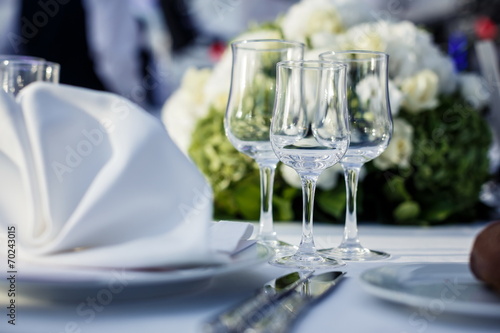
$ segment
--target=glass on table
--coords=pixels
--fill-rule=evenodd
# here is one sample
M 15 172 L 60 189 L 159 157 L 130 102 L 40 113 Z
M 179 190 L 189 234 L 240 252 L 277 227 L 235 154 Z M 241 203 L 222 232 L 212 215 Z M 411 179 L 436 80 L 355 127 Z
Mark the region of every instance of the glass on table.
M 55 83 L 59 83 L 60 64 L 51 62 L 45 60 L 21 56 L 9 57 L 11 56 L 5 56 L 5 58 L 0 58 L 0 80 L 1 88 L 8 93 L 16 97 L 20 90 L 22 89 L 32 82 L 43 81 Z
M 236 149 L 254 159 L 259 166 L 260 172 L 261 203 L 258 240 L 274 249 L 278 253 L 294 251 L 296 247 L 278 240 L 276 233 L 273 226 L 272 201 L 274 178 L 275 171 L 278 160 L 271 147 L 269 136 L 269 129 L 275 96 L 276 72 L 276 65 L 279 61 L 288 60 L 302 59 L 305 46 L 301 43 L 282 40 L 266 39 L 268 40 L 248 40 L 238 41 L 231 44 L 233 58 L 230 93 L 224 123 L 226 135 Z
M 297 172 L 301 179 L 303 195 L 303 210 L 302 233 L 301 241 L 298 249 L 294 254 L 270 260 L 272 265 L 296 268 L 303 270 L 312 270 L 343 265 L 342 261 L 319 254 L 316 249 L 313 236 L 313 216 L 314 198 L 317 179 L 324 170 L 338 163 L 347 151 L 350 137 L 346 95 L 346 65 L 330 62 L 314 61 L 289 61 L 277 63 L 277 79 L 276 98 L 271 125 L 271 139 L 272 147 L 280 161 L 292 168 Z
M 320 59 L 329 61 L 340 62 L 347 65 L 347 93 L 351 135 L 349 148 L 340 163 L 343 167 L 346 186 L 346 216 L 343 240 L 339 246 L 335 248 L 320 250 L 321 253 L 336 257 L 348 261 L 361 261 L 387 259 L 390 255 L 384 252 L 368 249 L 361 245 L 358 235 L 356 208 L 356 197 L 359 173 L 364 164 L 380 155 L 388 146 L 392 133 L 393 126 L 389 102 L 388 83 L 388 55 L 382 52 L 362 51 L 342 51 L 340 52 L 328 52 L 320 54 Z

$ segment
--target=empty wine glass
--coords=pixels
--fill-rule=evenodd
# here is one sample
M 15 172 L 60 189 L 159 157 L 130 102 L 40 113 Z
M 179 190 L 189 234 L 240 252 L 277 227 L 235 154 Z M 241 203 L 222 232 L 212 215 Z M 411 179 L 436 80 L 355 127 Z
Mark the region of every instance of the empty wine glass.
M 272 150 L 269 135 L 269 129 L 275 94 L 276 72 L 276 64 L 283 60 L 302 59 L 304 46 L 302 43 L 293 42 L 282 40 L 246 40 L 235 42 L 231 44 L 233 55 L 232 72 L 230 93 L 224 123 L 226 134 L 230 141 L 237 150 L 251 157 L 258 163 L 260 171 L 261 204 L 258 240 L 279 252 L 294 250 L 292 245 L 279 241 L 273 227 L 272 200 L 274 175 L 278 159 Z
M 313 237 L 313 211 L 315 190 L 318 177 L 325 169 L 338 163 L 347 151 L 350 136 L 346 96 L 346 65 L 323 61 L 311 60 L 307 61 L 289 61 L 277 63 L 277 79 L 276 96 L 270 134 L 272 147 L 280 161 L 294 169 L 301 178 L 303 194 L 303 210 L 302 237 L 298 250 L 293 255 L 272 259 L 271 264 L 279 266 L 298 268 L 304 270 L 311 270 L 341 265 L 342 261 L 320 255 L 316 250 Z
M 36 81 L 43 81 L 55 83 L 59 83 L 60 64 L 46 61 L 45 60 L 21 56 L 15 56 L 9 57 L 7 56 L 0 59 L 0 85 L 3 90 L 15 96 L 19 93 L 19 91 L 29 84 Z
M 341 62 L 347 64 L 347 91 L 351 136 L 349 149 L 340 162 L 344 170 L 346 186 L 346 216 L 344 234 L 341 244 L 336 248 L 320 250 L 320 252 L 345 260 L 352 261 L 377 260 L 387 258 L 391 255 L 384 252 L 371 250 L 362 246 L 358 237 L 356 209 L 356 197 L 359 173 L 363 164 L 379 156 L 387 147 L 391 138 L 393 129 L 388 92 L 388 55 L 380 52 L 362 51 L 344 51 L 340 52 L 328 52 L 320 54 L 320 59 L 324 60 Z

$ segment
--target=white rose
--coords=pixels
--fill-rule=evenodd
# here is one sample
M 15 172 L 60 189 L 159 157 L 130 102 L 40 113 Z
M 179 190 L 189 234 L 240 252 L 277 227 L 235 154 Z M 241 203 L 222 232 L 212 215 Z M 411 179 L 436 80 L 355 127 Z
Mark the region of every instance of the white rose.
M 229 46 L 226 51 L 222 56 L 218 63 L 214 66 L 212 74 L 207 81 L 207 84 L 202 88 L 204 92 L 205 96 L 205 100 L 207 107 L 216 99 L 223 93 L 229 93 L 230 86 L 231 80 L 232 58 L 232 53 Z
M 426 68 L 431 70 L 436 73 L 439 79 L 439 84 L 438 88 L 440 93 L 449 94 L 456 90 L 457 82 L 457 74 L 456 76 L 454 65 L 451 58 L 443 54 L 433 45 L 429 45 L 426 49 L 422 48 L 421 52 L 422 62 L 422 68 Z
M 380 89 L 381 87 L 379 80 L 374 76 L 369 76 L 364 79 L 357 84 L 356 89 L 356 93 L 358 97 L 361 104 L 367 109 L 371 107 L 378 108 L 379 105 L 383 104 L 382 98 L 386 98 L 385 94 L 382 94 Z M 403 93 L 399 90 L 395 84 L 389 80 L 388 83 L 388 89 L 391 113 L 395 117 L 399 112 L 400 106 L 404 97 Z
M 490 96 L 487 86 L 483 79 L 479 76 L 475 74 L 470 73 L 466 74 L 459 74 L 458 80 L 459 84 L 459 89 L 461 94 L 465 99 L 468 102 L 476 109 L 480 109 L 484 107 L 489 102 Z
M 386 42 L 379 33 L 376 24 L 373 24 L 361 24 L 349 29 L 344 38 L 344 42 L 343 49 L 369 50 L 372 51 L 385 51 L 386 47 Z
M 404 99 L 404 95 L 398 87 L 390 80 L 389 79 L 388 87 L 391 112 L 392 116 L 394 117 L 398 115 L 402 103 Z
M 183 152 L 187 155 L 188 149 L 191 142 L 191 134 L 194 129 L 195 120 L 193 119 L 194 109 L 197 108 L 189 97 L 189 94 L 184 91 L 178 90 L 172 94 L 163 107 L 161 117 L 163 123 L 170 135 L 172 139 L 179 148 Z
M 394 61 L 392 69 L 394 77 L 400 79 L 406 79 L 425 69 L 429 69 L 428 59 L 432 58 L 436 55 L 437 50 L 432 43 L 431 37 L 427 32 L 420 29 L 410 22 L 405 21 L 393 25 L 393 34 L 389 36 L 390 40 L 390 54 Z
M 181 82 L 180 89 L 189 93 L 191 98 L 192 98 L 195 105 L 201 105 L 204 101 L 205 95 L 204 97 L 203 89 L 211 75 L 212 75 L 212 71 L 209 69 L 197 69 L 192 67 L 188 68 L 183 77 Z
M 401 22 L 395 23 L 384 21 L 379 21 L 371 25 L 371 29 L 377 33 L 385 45 L 385 49 L 381 50 L 389 54 L 389 73 L 390 77 L 396 80 L 408 77 L 420 70 L 419 66 L 418 57 L 416 54 L 418 46 L 418 37 L 417 30 L 413 24 L 409 22 Z
M 223 110 L 221 111 L 225 112 L 228 102 L 229 96 L 229 91 L 224 91 L 226 92 L 221 92 L 221 93 L 217 95 L 213 98 L 211 100 L 210 106 L 211 106 L 217 110 Z
M 185 73 L 180 86 L 165 103 L 162 110 L 161 117 L 162 121 L 173 140 L 186 155 L 190 144 L 193 130 L 198 119 L 205 115 L 208 111 L 205 105 L 204 87 L 211 74 L 211 70 L 207 69 L 198 70 L 190 67 Z
M 345 45 L 342 35 L 338 35 L 330 33 L 325 32 L 323 33 L 317 33 L 310 37 L 311 51 L 316 49 L 320 50 L 324 50 L 324 52 L 328 51 L 344 49 Z
M 438 84 L 439 80 L 437 75 L 432 70 L 423 70 L 411 77 L 404 79 L 401 85 L 401 91 L 405 94 L 405 98 L 403 104 L 407 109 L 408 111 L 416 113 L 425 110 L 435 108 L 438 104 L 437 96 L 438 92 Z
M 409 123 L 402 119 L 396 118 L 393 123 L 394 125 L 394 130 L 392 138 L 388 147 L 379 157 L 374 160 L 374 165 L 381 170 L 385 170 L 394 167 L 408 168 L 413 149 L 412 139 L 413 141 L 413 128 Z
M 418 28 L 414 23 L 408 21 L 396 22 L 398 23 L 382 22 L 377 22 L 374 27 L 383 40 L 386 44 L 386 48 L 385 52 L 390 55 L 389 68 L 390 77 L 395 81 L 400 83 L 405 79 L 414 76 L 420 71 L 427 69 L 431 70 L 438 76 L 439 92 L 448 93 L 452 92 L 455 88 L 455 77 L 451 60 L 443 54 L 432 41 L 432 36 L 424 30 Z
M 425 69 L 433 71 L 438 77 L 438 91 L 441 93 L 450 93 L 454 91 L 456 86 L 456 77 L 451 59 L 442 53 L 432 40 L 432 36 L 426 31 L 417 27 L 414 23 L 408 21 L 396 22 L 398 23 L 378 22 L 374 26 L 386 44 L 386 52 L 390 54 L 389 69 L 390 76 L 397 82 L 401 82 L 406 79 Z
M 386 104 L 386 100 L 387 96 L 383 92 L 380 80 L 374 75 L 369 75 L 371 76 L 366 76 L 363 80 L 359 81 L 355 88 L 355 92 L 358 98 L 360 104 L 362 108 L 368 111 L 377 112 Z
M 342 31 L 343 27 L 340 16 L 332 1 L 328 0 L 304 0 L 290 7 L 290 8 L 281 21 L 281 26 L 285 39 L 300 41 L 305 43 L 307 39 L 317 33 L 330 33 L 334 34 Z
M 366 77 L 362 80 L 358 82 L 358 83 L 355 87 L 355 91 L 361 105 L 366 108 L 371 104 L 374 104 L 369 102 L 375 99 L 380 99 L 380 84 L 379 80 L 376 76 L 372 75 Z M 375 101 L 375 104 L 380 104 L 380 101 Z

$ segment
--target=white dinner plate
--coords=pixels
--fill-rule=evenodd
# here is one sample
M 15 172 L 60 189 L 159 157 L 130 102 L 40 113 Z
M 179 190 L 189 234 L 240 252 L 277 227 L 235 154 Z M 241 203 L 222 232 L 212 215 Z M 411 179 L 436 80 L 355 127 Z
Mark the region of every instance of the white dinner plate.
M 437 313 L 446 312 L 473 315 L 498 317 L 500 313 L 500 295 L 496 294 L 473 276 L 469 269 L 468 263 L 424 263 L 420 264 L 392 264 L 367 270 L 361 274 L 360 279 L 365 290 L 374 295 L 384 299 L 417 307 L 426 308 Z
M 18 291 L 18 296 L 48 300 L 60 300 L 77 301 L 88 297 L 101 298 L 106 301 L 110 299 L 132 299 L 154 297 L 178 294 L 200 289 L 208 284 L 212 278 L 222 274 L 229 273 L 269 261 L 272 255 L 272 250 L 262 244 L 255 244 L 232 256 L 230 262 L 222 265 L 172 269 L 131 270 L 127 269 L 96 269 L 80 267 L 47 267 L 32 265 L 18 265 L 15 284 Z M 10 284 L 8 280 L 2 279 L 0 286 Z

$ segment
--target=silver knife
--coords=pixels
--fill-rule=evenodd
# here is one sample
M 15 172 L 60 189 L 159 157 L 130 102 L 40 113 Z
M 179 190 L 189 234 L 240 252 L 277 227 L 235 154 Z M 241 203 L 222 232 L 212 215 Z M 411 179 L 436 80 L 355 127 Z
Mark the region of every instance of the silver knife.
M 238 333 L 243 332 L 246 327 L 250 327 L 257 323 L 276 307 L 282 299 L 292 293 L 314 273 L 312 270 L 308 272 L 294 272 L 275 279 L 267 283 L 264 288 L 258 290 L 255 296 L 224 312 L 218 315 L 204 324 L 203 328 L 204 332 L 211 333 Z M 272 288 L 268 287 L 272 284 Z
M 266 315 L 261 317 L 259 321 L 255 322 L 250 326 L 245 327 L 242 331 L 247 331 L 255 333 L 281 333 L 288 332 L 291 326 L 295 321 L 299 315 L 303 314 L 308 307 L 318 301 L 334 288 L 345 274 L 345 272 L 333 271 L 317 275 L 308 279 L 300 285 L 291 293 L 290 293 L 279 302 L 272 311 L 268 311 Z M 274 287 L 271 283 L 264 288 L 273 289 Z

